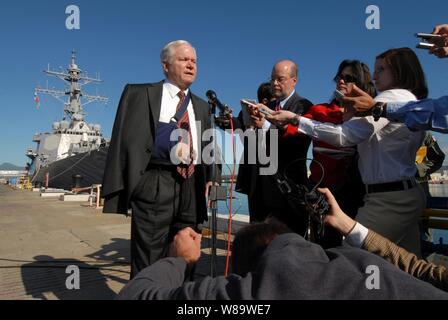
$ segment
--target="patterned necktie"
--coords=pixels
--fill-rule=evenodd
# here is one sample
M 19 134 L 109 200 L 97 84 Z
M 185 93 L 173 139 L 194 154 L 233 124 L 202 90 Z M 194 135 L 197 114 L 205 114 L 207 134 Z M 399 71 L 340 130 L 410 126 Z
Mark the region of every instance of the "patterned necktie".
M 190 160 L 190 165 L 184 164 L 179 164 L 177 167 L 177 171 L 185 180 L 192 176 L 194 172 L 193 155 L 193 143 L 188 114 L 188 111 L 186 110 L 181 117 L 178 122 L 178 127 L 187 131 L 189 135 L 189 144 L 188 142 L 190 154 L 189 156 Z M 177 94 L 180 99 L 176 109 L 176 113 L 180 109 L 186 97 L 184 92 L 182 90 Z
M 275 111 L 278 111 L 282 109 L 280 103 L 280 101 L 278 101 L 276 102 Z

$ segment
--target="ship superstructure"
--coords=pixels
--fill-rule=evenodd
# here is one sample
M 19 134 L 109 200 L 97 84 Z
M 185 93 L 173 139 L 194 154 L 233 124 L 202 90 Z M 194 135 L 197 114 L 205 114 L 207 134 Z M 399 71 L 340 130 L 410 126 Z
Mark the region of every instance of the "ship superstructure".
M 47 94 L 54 97 L 63 103 L 64 107 L 64 116 L 59 122 L 54 122 L 52 126 L 53 133 L 42 133 L 34 135 L 33 140 L 38 146 L 34 149 L 28 149 L 26 155 L 32 160 L 29 165 L 30 173 L 33 177 L 33 181 L 39 180 L 43 180 L 40 172 L 45 171 L 48 175 L 47 180 L 51 181 L 55 179 L 55 174 L 59 175 L 63 172 L 51 172 L 50 167 L 57 162 L 72 157 L 82 155 L 88 156 L 93 151 L 97 151 L 101 148 L 106 147 L 108 142 L 103 137 L 101 125 L 86 122 L 86 114 L 83 107 L 88 104 L 93 102 L 108 103 L 108 98 L 102 96 L 85 94 L 83 90 L 84 86 L 91 83 L 101 83 L 102 81 L 99 77 L 93 78 L 86 76 L 76 63 L 76 54 L 73 49 L 70 63 L 66 72 L 51 71 L 49 66 L 45 72 L 47 75 L 57 77 L 66 83 L 66 90 L 60 90 L 36 88 L 36 93 Z M 72 168 L 64 168 L 68 171 Z

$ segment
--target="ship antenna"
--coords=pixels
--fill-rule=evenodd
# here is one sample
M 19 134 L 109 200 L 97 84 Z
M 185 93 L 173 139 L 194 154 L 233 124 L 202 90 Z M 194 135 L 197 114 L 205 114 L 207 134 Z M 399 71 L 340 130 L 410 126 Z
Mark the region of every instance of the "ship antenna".
M 74 49 L 72 49 L 72 65 L 74 65 L 76 60 L 76 50 Z

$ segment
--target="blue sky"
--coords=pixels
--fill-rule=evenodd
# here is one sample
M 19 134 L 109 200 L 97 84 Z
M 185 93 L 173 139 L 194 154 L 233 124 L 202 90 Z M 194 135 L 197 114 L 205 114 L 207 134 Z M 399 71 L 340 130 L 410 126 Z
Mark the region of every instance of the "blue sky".
M 107 95 L 110 100 L 108 105 L 91 104 L 87 106 L 88 121 L 102 124 L 106 138 L 110 136 L 119 98 L 126 83 L 139 83 L 160 81 L 163 77 L 159 61 L 159 53 L 164 44 L 175 39 L 186 39 L 196 47 L 198 55 L 198 77 L 191 90 L 203 97 L 209 88 L 215 90 L 221 100 L 239 112 L 239 98 L 255 98 L 258 85 L 269 78 L 273 63 L 286 58 L 296 61 L 299 67 L 299 82 L 297 88 L 298 93 L 316 103 L 327 102 L 334 89 L 333 77 L 340 62 L 347 58 L 363 60 L 372 68 L 376 55 L 390 48 L 406 46 L 415 47 L 417 40 L 413 34 L 417 32 L 430 32 L 435 24 L 448 23 L 448 1 L 364 1 L 360 0 L 322 1 L 262 0 L 246 1 L 229 0 L 153 1 L 130 0 L 126 1 L 44 1 L 34 2 L 17 0 L 3 3 L 0 15 L 0 111 L 0 163 L 10 162 L 20 166 L 26 163 L 25 150 L 33 145 L 31 140 L 34 133 L 51 130 L 51 123 L 62 118 L 62 105 L 52 97 L 41 95 L 41 108 L 36 110 L 33 100 L 34 89 L 36 85 L 46 86 L 47 78 L 50 87 L 63 88 L 62 81 L 46 77 L 42 71 L 50 64 L 53 69 L 66 68 L 73 48 L 78 51 L 78 65 L 92 76 L 99 71 L 104 82 L 99 86 L 90 86 L 86 93 Z M 448 59 L 439 60 L 421 50 L 416 50 L 427 76 L 431 97 L 447 94 Z M 81 30 L 69 30 L 65 28 L 66 7 L 71 4 L 77 5 L 81 12 Z M 380 12 L 380 30 L 368 30 L 365 25 L 367 5 L 378 5 Z M 436 135 L 442 147 L 448 154 L 448 136 Z

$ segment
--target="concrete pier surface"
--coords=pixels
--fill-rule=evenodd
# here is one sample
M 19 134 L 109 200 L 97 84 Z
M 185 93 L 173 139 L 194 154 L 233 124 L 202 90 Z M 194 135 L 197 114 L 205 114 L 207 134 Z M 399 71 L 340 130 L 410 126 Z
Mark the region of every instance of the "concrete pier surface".
M 0 300 L 23 299 L 113 299 L 119 291 L 128 282 L 130 270 L 130 226 L 131 218 L 123 215 L 103 214 L 100 210 L 90 207 L 87 202 L 63 202 L 56 198 L 41 198 L 38 192 L 15 190 L 5 185 L 0 185 Z M 204 232 L 202 257 L 197 265 L 195 279 L 210 274 L 210 240 Z M 226 240 L 226 234 L 218 233 L 216 274 L 220 275 L 224 273 Z M 77 283 L 74 279 L 75 269 L 79 270 L 79 289 L 68 290 L 67 286 L 72 287 Z

